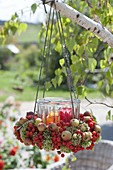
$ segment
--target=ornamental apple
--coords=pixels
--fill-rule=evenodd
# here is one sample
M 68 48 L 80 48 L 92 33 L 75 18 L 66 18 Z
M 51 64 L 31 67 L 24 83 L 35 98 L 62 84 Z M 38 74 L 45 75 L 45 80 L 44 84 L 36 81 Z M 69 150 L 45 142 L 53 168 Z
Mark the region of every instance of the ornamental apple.
M 25 122 L 29 120 L 26 118 L 21 117 L 19 121 L 19 122 L 21 125 L 25 123 Z
M 86 111 L 85 113 L 84 111 L 84 116 L 90 116 L 91 118 L 92 114 L 88 111 Z
M 87 122 L 88 122 L 88 120 L 92 117 L 88 116 L 84 116 L 84 121 Z
M 42 122 L 42 119 L 41 118 L 37 118 L 35 121 L 35 125 L 38 126 L 38 124 Z
M 32 144 L 32 140 L 31 139 L 27 137 L 26 139 L 25 137 L 24 144 L 27 145 L 31 145 Z
M 97 123 L 94 128 L 95 131 L 99 133 L 103 130 L 101 128 Z
M 46 125 L 43 123 L 39 123 L 37 127 L 40 132 L 42 132 L 46 129 Z
M 77 119 L 71 119 L 70 123 L 71 123 L 72 126 L 77 127 L 79 124 L 79 120 Z
M 71 139 L 72 138 L 72 134 L 68 131 L 63 131 L 61 135 L 62 139 L 65 141 L 67 141 Z
M 52 131 L 56 131 L 58 129 L 58 125 L 57 127 L 56 123 L 50 123 L 49 125 L 49 129 Z
M 85 141 L 89 141 L 91 139 L 92 135 L 92 133 L 90 132 L 83 132 L 82 136 L 83 134 L 83 140 Z

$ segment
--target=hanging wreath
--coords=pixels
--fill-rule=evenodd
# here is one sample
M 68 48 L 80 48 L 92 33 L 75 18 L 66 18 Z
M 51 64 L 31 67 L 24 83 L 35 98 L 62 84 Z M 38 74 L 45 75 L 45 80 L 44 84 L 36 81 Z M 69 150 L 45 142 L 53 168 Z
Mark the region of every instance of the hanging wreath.
M 32 112 L 27 112 L 26 116 L 24 119 L 23 117 L 18 121 L 14 127 L 14 133 L 18 140 L 26 145 L 36 145 L 39 149 L 43 149 L 47 151 L 56 150 L 57 150 L 58 154 L 61 154 L 61 157 L 64 157 L 64 153 L 68 153 L 73 152 L 75 153 L 81 150 L 87 149 L 88 150 L 92 150 L 94 146 L 94 143 L 98 141 L 100 137 L 101 127 L 96 123 L 95 119 L 91 113 L 87 111 L 85 113 L 81 114 L 80 112 L 79 117 L 80 118 L 74 118 L 73 115 L 72 108 L 67 107 L 63 107 L 54 112 L 52 109 L 47 114 L 47 110 L 44 107 L 43 111 L 44 111 L 42 115 L 38 114 L 42 117 L 39 117 Z
M 76 93 L 74 89 L 72 73 L 70 67 L 70 54 L 66 46 L 65 41 L 62 22 L 60 17 L 60 13 L 56 11 L 56 17 L 58 24 L 58 30 L 60 37 L 62 45 L 62 55 L 64 59 L 64 66 L 66 70 L 67 82 L 68 87 L 70 94 L 70 99 L 61 99 L 49 98 L 45 98 L 45 86 L 44 84 L 43 98 L 38 100 L 38 96 L 40 84 L 42 69 L 46 65 L 46 73 L 48 70 L 48 66 L 46 62 L 50 52 L 45 50 L 50 50 L 50 46 L 52 34 L 53 19 L 54 17 L 54 10 L 53 12 L 51 28 L 50 34 L 48 32 L 49 28 L 49 23 L 51 16 L 51 6 L 50 8 L 49 19 L 48 21 L 43 53 L 42 57 L 42 61 L 40 69 L 39 78 L 36 96 L 34 110 L 33 112 L 27 112 L 25 119 L 23 117 L 18 121 L 14 127 L 14 133 L 18 140 L 26 145 L 36 145 L 39 149 L 43 149 L 47 151 L 53 150 L 57 150 L 58 154 L 61 154 L 61 157 L 64 157 L 64 153 L 68 153 L 73 152 L 75 153 L 81 150 L 87 149 L 88 150 L 92 150 L 94 146 L 94 143 L 98 141 L 100 137 L 101 127 L 97 123 L 94 117 L 90 112 L 86 112 L 82 114 L 80 112 L 80 103 L 76 96 Z M 54 2 L 52 2 L 51 5 L 52 6 Z M 48 34 L 51 36 L 48 38 Z M 48 39 L 48 45 L 46 44 Z

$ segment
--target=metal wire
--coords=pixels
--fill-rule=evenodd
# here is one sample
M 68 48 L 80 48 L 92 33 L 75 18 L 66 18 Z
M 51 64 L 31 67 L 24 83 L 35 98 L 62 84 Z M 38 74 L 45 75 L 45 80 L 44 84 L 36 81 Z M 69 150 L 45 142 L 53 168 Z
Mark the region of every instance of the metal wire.
M 46 80 L 48 80 L 48 64 L 50 55 L 51 47 L 51 42 L 53 29 L 54 15 L 54 11 L 53 9 L 52 18 L 52 19 L 50 31 L 50 37 L 48 41 L 48 51 L 46 55 L 46 63 L 45 61 L 46 69 L 46 76 L 47 74 Z M 44 98 L 45 97 L 46 87 L 44 84 L 43 97 Z M 48 59 L 47 57 L 48 55 Z M 46 81 L 45 80 L 45 82 L 46 82 Z
M 63 26 L 60 14 L 60 12 L 57 12 L 55 2 L 53 1 L 51 1 L 51 3 L 49 15 L 47 26 L 46 35 L 44 44 L 44 48 L 42 57 L 42 61 L 41 63 L 39 75 L 37 89 L 34 108 L 34 113 L 35 115 L 37 101 L 39 93 L 40 85 L 41 76 L 43 67 L 44 66 L 44 62 L 45 60 L 46 68 L 47 73 L 48 71 L 47 55 L 49 58 L 50 54 L 51 41 L 53 28 L 54 15 L 54 11 L 53 9 L 52 21 L 50 31 L 50 36 L 48 39 L 48 32 L 49 28 L 50 20 L 52 10 L 52 6 L 54 3 L 56 14 L 56 18 L 58 25 L 58 29 L 60 37 L 60 41 L 62 45 L 62 55 L 64 59 L 65 63 L 66 72 L 67 76 L 67 83 L 70 94 L 71 101 L 72 105 L 73 113 L 74 115 L 74 99 L 75 97 L 76 99 L 76 93 L 74 89 L 73 81 L 72 70 L 71 72 L 69 57 L 70 59 L 70 53 L 67 48 L 66 46 L 64 33 Z M 43 97 L 44 99 L 46 89 L 45 85 L 44 83 Z M 46 52 L 47 48 L 46 50 L 47 44 L 48 42 L 48 52 Z M 45 0 L 43 0 L 44 8 L 45 6 Z M 75 95 L 74 96 L 73 98 L 73 94 Z M 47 75 L 48 77 L 48 72 Z M 72 95 L 72 91 L 73 93 Z M 46 10 L 45 11 L 46 13 Z M 46 78 L 47 80 L 47 77 Z
M 35 99 L 34 110 L 34 115 L 36 111 L 36 106 L 38 97 L 39 95 L 40 83 L 42 72 L 43 67 L 44 63 L 45 57 L 46 48 L 48 35 L 49 25 L 51 14 L 52 9 L 52 5 L 51 4 L 50 8 L 48 21 L 47 26 L 46 35 L 44 44 L 44 48 L 42 57 L 42 61 L 40 66 L 40 70 L 38 80 L 37 90 Z
M 73 84 L 72 72 L 70 68 L 70 62 L 69 60 L 70 54 L 66 46 L 65 40 L 63 27 L 61 19 L 60 12 L 57 12 L 56 10 L 56 15 L 58 24 L 58 28 L 60 36 L 60 40 L 62 45 L 62 54 L 65 62 L 65 66 L 67 75 L 67 83 L 70 94 L 71 101 L 73 112 L 74 115 L 74 99 L 75 97 L 76 99 L 76 95 Z M 73 99 L 72 90 L 74 94 L 74 98 Z

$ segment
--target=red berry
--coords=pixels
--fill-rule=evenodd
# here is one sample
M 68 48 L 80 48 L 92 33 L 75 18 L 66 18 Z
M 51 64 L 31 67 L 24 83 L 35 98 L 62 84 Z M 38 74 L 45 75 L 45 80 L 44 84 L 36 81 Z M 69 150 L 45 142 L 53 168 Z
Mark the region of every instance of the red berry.
M 60 126 L 60 122 L 59 123 L 58 121 L 57 126 Z
M 82 134 L 81 130 L 77 129 L 76 132 L 76 134 Z
M 29 132 L 29 136 L 32 137 L 33 135 L 33 133 L 31 132 Z
M 61 157 L 65 157 L 65 156 L 62 152 Z
M 26 135 L 29 136 L 30 134 L 30 132 L 28 131 L 26 131 Z
M 31 122 L 27 125 L 32 128 L 33 126 L 33 124 Z
M 90 128 L 93 128 L 94 127 L 94 123 L 93 122 L 89 122 L 88 124 Z
M 61 151 L 57 151 L 58 154 L 61 154 Z
M 35 128 L 33 126 L 32 132 L 35 132 Z

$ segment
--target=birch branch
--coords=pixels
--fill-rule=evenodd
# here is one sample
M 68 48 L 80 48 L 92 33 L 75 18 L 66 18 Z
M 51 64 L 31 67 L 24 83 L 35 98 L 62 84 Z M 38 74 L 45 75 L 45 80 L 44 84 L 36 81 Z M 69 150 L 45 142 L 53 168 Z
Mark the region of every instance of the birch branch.
M 85 98 L 89 103 L 89 105 L 96 104 L 103 105 L 110 108 L 113 108 L 113 106 L 111 105 L 109 105 L 105 103 L 101 102 L 96 102 L 98 101 L 93 102 L 86 97 Z
M 102 41 L 106 43 L 111 47 L 113 48 L 113 35 L 107 28 L 103 27 L 100 23 L 96 22 L 95 21 L 91 19 L 86 16 L 65 3 L 56 1 L 54 5 L 52 7 L 57 10 L 64 16 L 68 18 L 79 25 L 87 30 L 92 32 L 94 34 L 100 38 L 101 38 Z M 50 6 L 49 0 L 45 0 L 46 2 L 44 3 L 48 3 Z M 37 1 L 38 3 L 38 0 L 34 0 Z

